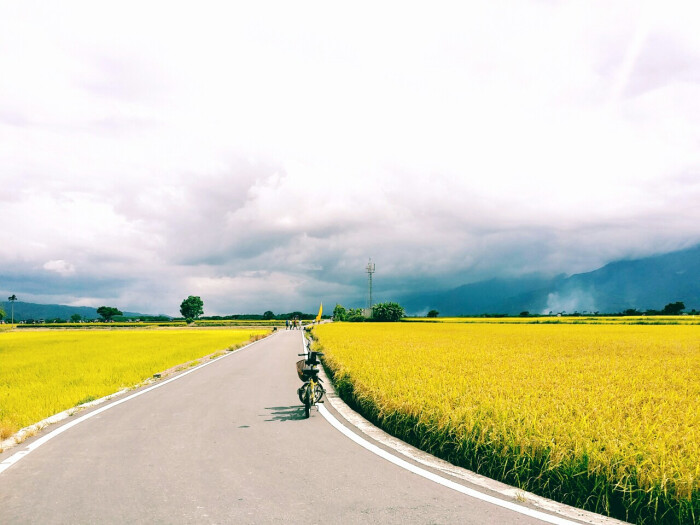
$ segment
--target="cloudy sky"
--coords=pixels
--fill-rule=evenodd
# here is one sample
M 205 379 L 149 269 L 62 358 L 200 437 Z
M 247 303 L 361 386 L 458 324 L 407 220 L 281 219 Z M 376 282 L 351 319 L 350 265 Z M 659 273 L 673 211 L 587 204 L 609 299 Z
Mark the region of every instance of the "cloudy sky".
M 135 312 L 176 314 L 183 297 L 201 295 L 207 314 L 317 309 L 318 302 L 362 306 L 368 257 L 374 258 L 376 298 L 392 299 L 407 291 L 451 287 L 495 276 L 589 271 L 613 260 L 670 251 L 700 243 L 700 38 L 697 1 L 568 1 L 380 2 L 227 2 L 41 2 L 0 0 L 0 292 L 26 301 L 95 306 L 106 304 Z

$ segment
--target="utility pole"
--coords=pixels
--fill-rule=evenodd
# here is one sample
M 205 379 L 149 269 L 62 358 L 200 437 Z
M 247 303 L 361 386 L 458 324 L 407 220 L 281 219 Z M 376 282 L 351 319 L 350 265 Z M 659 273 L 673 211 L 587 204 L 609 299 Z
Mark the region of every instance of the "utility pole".
M 368 275 L 368 308 L 371 312 L 372 304 L 373 304 L 372 299 L 372 276 L 375 271 L 375 265 L 370 258 L 368 263 L 366 267 L 366 271 Z

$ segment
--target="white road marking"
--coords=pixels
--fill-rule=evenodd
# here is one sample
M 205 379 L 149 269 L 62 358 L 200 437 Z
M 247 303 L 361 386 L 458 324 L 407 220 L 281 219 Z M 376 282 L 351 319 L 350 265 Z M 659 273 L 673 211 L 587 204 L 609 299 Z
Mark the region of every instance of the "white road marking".
M 62 426 L 33 442 L 23 450 L 16 453 L 6 459 L 0 463 L 0 474 L 29 454 L 34 451 L 47 442 L 73 427 L 116 406 L 147 393 L 186 376 L 202 368 L 249 347 L 267 338 L 252 342 L 245 346 L 208 361 L 174 377 L 135 393 L 129 396 L 104 406 L 80 417 Z
M 318 411 L 330 424 L 354 442 L 377 455 L 398 466 L 425 478 L 466 495 L 546 522 L 558 525 L 580 525 L 580 523 L 532 509 L 482 493 L 476 490 L 464 486 L 435 474 L 395 456 L 371 443 L 353 432 L 337 420 L 323 405 L 318 405 Z

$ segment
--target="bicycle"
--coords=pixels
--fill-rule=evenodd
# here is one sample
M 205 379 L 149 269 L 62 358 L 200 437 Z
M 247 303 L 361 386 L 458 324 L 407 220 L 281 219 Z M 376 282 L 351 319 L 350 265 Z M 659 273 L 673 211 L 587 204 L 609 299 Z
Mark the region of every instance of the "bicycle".
M 296 391 L 300 400 L 304 405 L 305 418 L 309 418 L 311 407 L 319 403 L 322 403 L 321 399 L 325 393 L 325 390 L 321 384 L 322 380 L 318 375 L 319 371 L 317 367 L 320 363 L 318 356 L 325 355 L 321 352 L 309 351 L 308 355 L 306 354 L 297 354 L 306 358 L 296 362 L 297 372 L 300 378 L 305 383 Z

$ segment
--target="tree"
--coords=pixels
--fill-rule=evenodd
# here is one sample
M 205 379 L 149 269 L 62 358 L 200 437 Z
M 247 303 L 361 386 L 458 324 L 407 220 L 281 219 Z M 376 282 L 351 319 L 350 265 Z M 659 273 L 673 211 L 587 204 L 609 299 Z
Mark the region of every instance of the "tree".
M 397 303 L 393 302 L 386 302 L 384 303 L 379 303 L 372 306 L 372 316 L 373 320 L 383 322 L 398 322 L 405 314 L 404 308 Z
M 263 320 L 271 320 L 275 319 L 275 315 L 272 311 L 268 310 L 269 311 L 265 311 L 263 315 Z
M 5 316 L 6 314 L 3 308 L 0 305 L 0 320 L 2 320 Z
M 287 314 L 286 315 L 288 319 L 292 320 L 297 319 L 297 320 L 304 319 L 308 319 L 310 315 L 307 315 L 300 311 L 294 311 Z
M 432 309 L 427 313 L 427 317 L 430 318 L 437 318 L 439 314 L 439 311 Z
M 364 322 L 366 319 L 363 313 L 361 308 L 350 308 L 347 312 L 346 318 L 345 320 L 349 322 Z
M 76 323 L 80 322 L 82 318 L 80 314 L 75 313 L 71 315 L 70 320 L 72 323 Z
M 199 296 L 187 296 L 189 297 L 181 302 L 180 309 L 181 313 L 188 323 L 190 323 L 201 315 L 203 314 L 203 302 Z
M 661 313 L 664 315 L 680 315 L 685 308 L 684 302 L 680 302 L 670 303 L 666 305 Z
M 519 316 L 524 317 L 528 317 L 530 314 L 530 312 L 528 311 L 524 311 L 520 312 Z
M 342 305 L 338 304 L 337 303 L 333 311 L 333 319 L 336 321 L 345 321 L 347 320 L 347 316 L 348 314 L 346 309 Z
M 18 300 L 18 299 L 15 294 L 14 294 L 7 298 L 11 303 L 11 324 L 14 324 L 14 302 Z
M 104 322 L 110 322 L 114 316 L 122 315 L 122 312 L 118 309 L 114 307 L 102 306 L 96 309 L 97 314 L 101 316 Z

